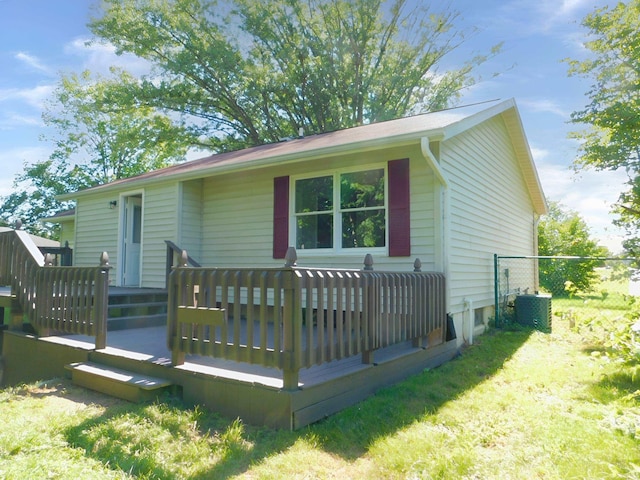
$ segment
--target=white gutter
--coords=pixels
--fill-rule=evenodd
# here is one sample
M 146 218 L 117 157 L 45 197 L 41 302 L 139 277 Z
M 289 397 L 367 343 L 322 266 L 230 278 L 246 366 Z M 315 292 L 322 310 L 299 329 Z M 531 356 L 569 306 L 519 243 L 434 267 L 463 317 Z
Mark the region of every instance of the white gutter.
M 424 157 L 436 176 L 439 182 L 445 189 L 449 188 L 448 182 L 444 173 L 441 168 L 439 163 L 433 154 L 431 150 L 429 145 L 430 139 L 426 137 L 421 137 L 421 150 Z

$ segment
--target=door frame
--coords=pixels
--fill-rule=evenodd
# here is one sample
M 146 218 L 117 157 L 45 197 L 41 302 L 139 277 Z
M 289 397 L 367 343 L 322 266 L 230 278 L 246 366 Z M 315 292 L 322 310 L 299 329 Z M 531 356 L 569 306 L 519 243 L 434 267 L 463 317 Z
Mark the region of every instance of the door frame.
M 143 245 L 144 233 L 144 191 L 133 191 L 120 194 L 118 202 L 120 206 L 119 213 L 118 244 L 118 252 L 119 252 L 116 272 L 117 278 L 116 285 L 121 286 L 136 287 L 140 287 L 142 283 Z M 126 236 L 128 227 L 127 222 L 127 210 L 129 207 L 129 199 L 136 198 L 140 200 L 140 241 L 139 264 L 138 270 L 139 276 L 137 284 L 127 284 L 125 276 L 126 272 L 125 263 L 127 261 L 126 254 L 126 244 L 127 240 Z

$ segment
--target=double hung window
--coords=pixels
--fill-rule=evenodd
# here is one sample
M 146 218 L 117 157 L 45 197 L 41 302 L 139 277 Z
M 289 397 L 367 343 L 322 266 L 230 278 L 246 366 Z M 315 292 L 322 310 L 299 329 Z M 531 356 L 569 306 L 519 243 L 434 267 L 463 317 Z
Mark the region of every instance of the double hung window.
M 293 210 L 295 222 L 295 244 L 297 249 L 329 249 L 384 248 L 387 242 L 386 238 L 387 208 L 385 188 L 385 167 L 376 169 L 338 173 L 308 178 L 296 179 L 294 186 L 294 201 Z

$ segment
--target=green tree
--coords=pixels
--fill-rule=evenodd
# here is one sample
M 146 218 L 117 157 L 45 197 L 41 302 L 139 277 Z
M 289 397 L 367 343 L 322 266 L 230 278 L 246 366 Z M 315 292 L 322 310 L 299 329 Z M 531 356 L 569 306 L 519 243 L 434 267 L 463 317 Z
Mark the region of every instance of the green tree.
M 556 202 L 551 202 L 549 206 L 549 213 L 540 220 L 538 227 L 538 254 L 544 256 L 607 257 L 608 253 L 606 248 L 598 245 L 590 236 L 588 226 L 578 213 L 565 209 Z M 555 296 L 565 296 L 575 291 L 587 291 L 598 278 L 594 268 L 603 264 L 602 260 L 591 258 L 580 259 L 543 259 L 539 260 L 540 285 Z
M 446 107 L 459 98 L 461 90 L 474 84 L 473 69 L 499 50 L 499 45 L 485 55 L 478 55 L 456 69 L 440 71 L 437 64 L 466 40 L 465 33 L 453 29 L 456 13 L 433 13 L 423 6 L 407 11 L 406 0 L 393 0 L 389 5 L 380 0 L 277 0 L 266 2 L 238 0 L 220 5 L 209 0 L 104 0 L 102 13 L 91 22 L 90 27 L 96 36 L 115 45 L 119 53 L 133 53 L 154 65 L 154 73 L 139 84 L 134 97 L 139 103 L 195 117 L 200 133 L 214 149 L 223 150 L 278 141 L 282 137 L 297 135 L 300 127 L 309 133 L 319 133 Z
M 15 178 L 14 192 L 4 198 L 0 210 L 0 219 L 10 223 L 19 218 L 26 229 L 34 233 L 53 236 L 56 232 L 39 223 L 39 219 L 53 214 L 73 204 L 63 204 L 56 199 L 58 195 L 132 176 L 163 167 L 183 159 L 189 146 L 197 141 L 185 127 L 150 107 L 112 101 L 137 82 L 134 78 L 123 72 L 115 72 L 113 78 L 92 79 L 89 71 L 78 75 L 70 75 L 62 78 L 43 117 L 45 123 L 55 131 L 53 152 L 47 159 L 25 166 L 24 171 Z
M 593 55 L 586 61 L 569 61 L 569 74 L 588 78 L 594 81 L 587 94 L 590 102 L 585 108 L 572 114 L 572 122 L 589 127 L 573 133 L 573 137 L 581 141 L 580 155 L 575 164 L 576 168 L 593 168 L 597 170 L 613 170 L 624 169 L 628 174 L 627 189 L 621 193 L 615 212 L 617 217 L 614 223 L 625 228 L 627 233 L 625 248 L 637 259 L 640 252 L 640 149 L 640 0 L 630 0 L 625 3 L 619 2 L 614 8 L 606 7 L 596 10 L 584 18 L 583 24 L 589 31 L 589 39 L 584 45 Z

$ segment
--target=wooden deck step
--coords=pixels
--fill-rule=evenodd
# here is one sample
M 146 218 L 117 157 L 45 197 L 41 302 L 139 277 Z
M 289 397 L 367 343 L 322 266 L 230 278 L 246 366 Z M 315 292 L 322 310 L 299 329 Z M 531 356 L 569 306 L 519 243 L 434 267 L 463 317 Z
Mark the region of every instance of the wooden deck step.
M 153 314 L 130 316 L 114 318 L 108 318 L 107 325 L 107 330 L 112 331 L 155 327 L 162 326 L 166 326 L 167 318 L 167 313 L 160 313 L 158 314 Z
M 165 290 L 151 289 L 130 289 L 122 288 L 120 289 L 111 289 L 109 296 L 107 330 L 110 331 L 149 327 L 161 326 L 166 325 L 167 313 L 167 294 Z
M 91 362 L 80 362 L 67 365 L 64 367 L 71 372 L 71 378 L 74 384 L 133 402 L 142 402 L 154 400 L 157 396 L 166 391 L 172 386 L 171 382 L 161 378 L 142 375 L 136 373 Z

